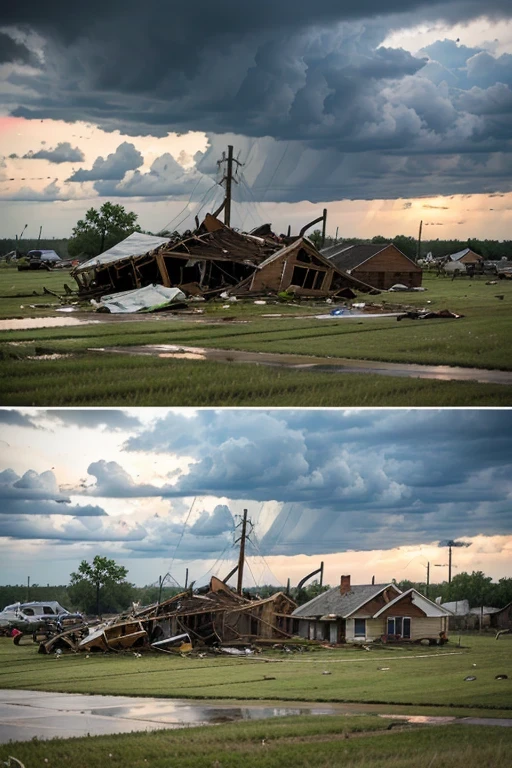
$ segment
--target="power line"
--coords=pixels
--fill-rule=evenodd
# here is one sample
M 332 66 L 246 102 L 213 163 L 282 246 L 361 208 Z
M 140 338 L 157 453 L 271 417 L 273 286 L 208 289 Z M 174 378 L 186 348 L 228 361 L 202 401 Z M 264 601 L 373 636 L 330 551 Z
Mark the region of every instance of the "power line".
M 204 176 L 200 176 L 193 189 L 187 202 L 187 203 L 180 213 L 173 217 L 160 231 L 166 231 L 171 224 L 178 218 L 182 215 L 184 211 L 188 209 L 194 193 L 197 188 L 201 182 L 205 178 Z
M 171 562 L 168 570 L 171 571 L 178 549 L 184 536 L 185 531 L 192 511 L 196 501 L 198 497 L 194 497 L 193 501 L 190 507 L 182 529 L 180 537 L 176 545 Z

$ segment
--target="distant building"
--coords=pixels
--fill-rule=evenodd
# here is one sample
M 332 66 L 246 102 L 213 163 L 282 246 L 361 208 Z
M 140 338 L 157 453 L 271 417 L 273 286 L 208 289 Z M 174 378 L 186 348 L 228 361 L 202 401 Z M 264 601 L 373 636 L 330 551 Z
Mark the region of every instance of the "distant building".
M 468 265 L 471 264 L 475 265 L 483 261 L 483 257 L 472 250 L 468 247 L 458 252 L 451 254 L 446 257 L 447 261 L 456 262 L 460 264 Z
M 321 254 L 339 269 L 364 282 L 378 289 L 386 290 L 397 284 L 403 284 L 409 287 L 420 287 L 422 282 L 422 271 L 421 267 L 404 254 L 393 244 L 372 244 L 350 245 L 339 243 L 321 250 Z

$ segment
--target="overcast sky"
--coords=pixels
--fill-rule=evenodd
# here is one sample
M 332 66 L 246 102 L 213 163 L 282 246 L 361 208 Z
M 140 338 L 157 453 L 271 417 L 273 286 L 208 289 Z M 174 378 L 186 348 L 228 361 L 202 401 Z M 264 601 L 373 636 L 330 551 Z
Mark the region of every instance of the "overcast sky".
M 262 0 L 258 3 L 225 0 L 163 5 L 155 0 L 90 0 L 67 4 L 29 0 L 3 7 L 0 24 L 0 234 L 14 236 L 27 223 L 26 236 L 37 236 L 41 224 L 46 236 L 65 236 L 87 208 L 113 198 L 138 213 L 142 227 L 154 231 L 169 225 L 190 225 L 196 212 L 204 213 L 222 199 L 217 161 L 230 142 L 243 166 L 236 189 L 235 224 L 247 228 L 268 219 L 281 231 L 290 223 L 294 230 L 328 204 L 330 232 L 348 236 L 416 234 L 422 218 L 426 237 L 509 237 L 512 218 L 512 6 L 509 0 L 392 0 L 384 5 L 376 0 L 342 3 L 337 0 L 294 0 Z
M 244 507 L 253 521 L 246 584 L 294 583 L 325 560 L 327 582 L 337 583 L 341 573 L 350 573 L 355 583 L 407 578 L 425 580 L 427 562 L 431 563 L 432 582 L 447 578 L 447 550 L 438 544 L 455 537 L 472 545 L 454 550 L 454 570 L 482 570 L 495 579 L 511 575 L 512 549 L 511 473 L 512 417 L 511 411 L 468 410 L 297 410 L 57 410 L 1 409 L 0 414 L 0 583 L 36 582 L 42 584 L 66 583 L 80 561 L 103 553 L 128 567 L 130 580 L 140 585 L 156 582 L 168 569 L 182 583 L 187 565 L 192 579 L 201 584 L 213 573 L 225 576 L 235 560 L 234 528 Z

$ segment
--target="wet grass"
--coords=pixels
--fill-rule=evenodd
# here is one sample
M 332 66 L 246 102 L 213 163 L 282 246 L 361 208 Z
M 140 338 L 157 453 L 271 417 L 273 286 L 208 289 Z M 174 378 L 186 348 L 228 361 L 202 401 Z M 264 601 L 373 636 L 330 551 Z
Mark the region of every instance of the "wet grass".
M 479 768 L 483 766 L 508 765 L 512 743 L 512 729 L 482 726 L 475 727 L 455 725 L 386 731 L 387 726 L 376 718 L 320 717 L 293 718 L 195 728 L 184 731 L 167 731 L 63 740 L 22 742 L 0 746 L 0 758 L 8 765 L 8 755 L 15 757 L 27 767 L 39 765 L 72 768 L 87 768 L 107 765 L 113 768 L 172 768 L 237 768 L 241 765 L 251 768 L 282 768 L 287 765 L 296 768 L 328 768 L 339 766 L 346 768 L 408 768 L 412 765 L 430 768 Z
M 365 374 L 350 374 L 342 375 L 281 369 L 247 364 L 191 361 L 90 353 L 57 360 L 28 360 L 25 356 L 71 352 L 72 343 L 66 341 L 61 344 L 44 342 L 17 346 L 5 345 L 0 354 L 3 358 L 0 368 L 0 402 L 5 405 L 48 406 L 234 406 L 357 407 L 366 406 L 508 406 L 512 401 L 512 387 L 496 384 L 399 378 Z
M 173 344 L 248 351 L 371 360 L 512 370 L 512 359 L 508 351 L 512 325 L 512 283 L 503 281 L 495 286 L 487 286 L 484 280 L 452 280 L 425 276 L 428 292 L 417 294 L 385 294 L 373 298 L 377 301 L 401 302 L 422 307 L 428 299 L 433 309 L 449 308 L 465 314 L 464 320 L 390 320 L 343 321 L 290 317 L 294 314 L 328 313 L 330 305 L 306 306 L 236 304 L 226 309 L 220 304 L 204 305 L 203 323 L 161 315 L 120 322 L 111 319 L 98 325 L 63 328 L 0 332 L 0 357 L 8 360 L 6 367 L 11 384 L 3 376 L 0 386 L 2 404 L 67 405 L 206 405 L 373 406 L 508 406 L 512 400 L 510 387 L 470 383 L 390 379 L 372 375 L 335 376 L 313 372 L 280 371 L 230 364 L 149 359 L 136 360 L 124 355 L 112 360 L 89 353 L 89 348 L 165 344 Z M 69 275 L 4 272 L 0 272 L 0 296 L 48 283 L 69 282 Z M 74 354 L 75 360 L 23 361 L 24 356 L 35 354 Z M 0 315 L 7 316 L 11 310 L 6 303 L 24 303 L 20 298 L 0 299 Z M 28 312 L 24 314 L 55 316 L 54 311 Z M 284 314 L 277 319 L 261 315 L 275 313 Z M 12 273 L 17 280 L 8 285 Z
M 177 698 L 351 702 L 366 704 L 400 705 L 427 714 L 485 711 L 494 716 L 504 712 L 512 713 L 512 638 L 464 637 L 462 649 L 454 642 L 442 649 L 413 646 L 394 649 L 374 647 L 370 652 L 355 648 L 296 655 L 290 658 L 274 652 L 255 659 L 211 658 L 185 658 L 148 653 L 139 658 L 130 653 L 114 655 L 64 655 L 60 657 L 39 655 L 35 645 L 15 647 L 7 638 L 0 642 L 0 688 L 29 689 L 78 693 L 150 696 Z M 507 680 L 495 680 L 497 674 L 508 674 Z M 466 676 L 476 676 L 476 681 L 465 681 Z

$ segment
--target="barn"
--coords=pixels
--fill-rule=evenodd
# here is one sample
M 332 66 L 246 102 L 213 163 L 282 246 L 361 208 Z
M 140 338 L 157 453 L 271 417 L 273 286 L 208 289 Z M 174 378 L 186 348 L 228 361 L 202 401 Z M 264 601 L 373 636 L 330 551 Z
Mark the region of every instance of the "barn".
M 298 634 L 303 637 L 335 643 L 346 643 L 371 642 L 380 638 L 411 641 L 423 639 L 439 640 L 441 633 L 446 633 L 450 612 L 425 597 L 413 588 L 403 592 L 394 584 L 351 585 L 350 576 L 342 576 L 340 585 L 325 592 L 295 610 L 291 616 L 298 621 Z
M 405 255 L 393 244 L 370 244 L 350 245 L 339 243 L 321 250 L 321 253 L 335 266 L 353 277 L 378 289 L 385 290 L 396 284 L 402 284 L 408 287 L 420 287 L 422 282 L 422 272 L 421 267 Z

